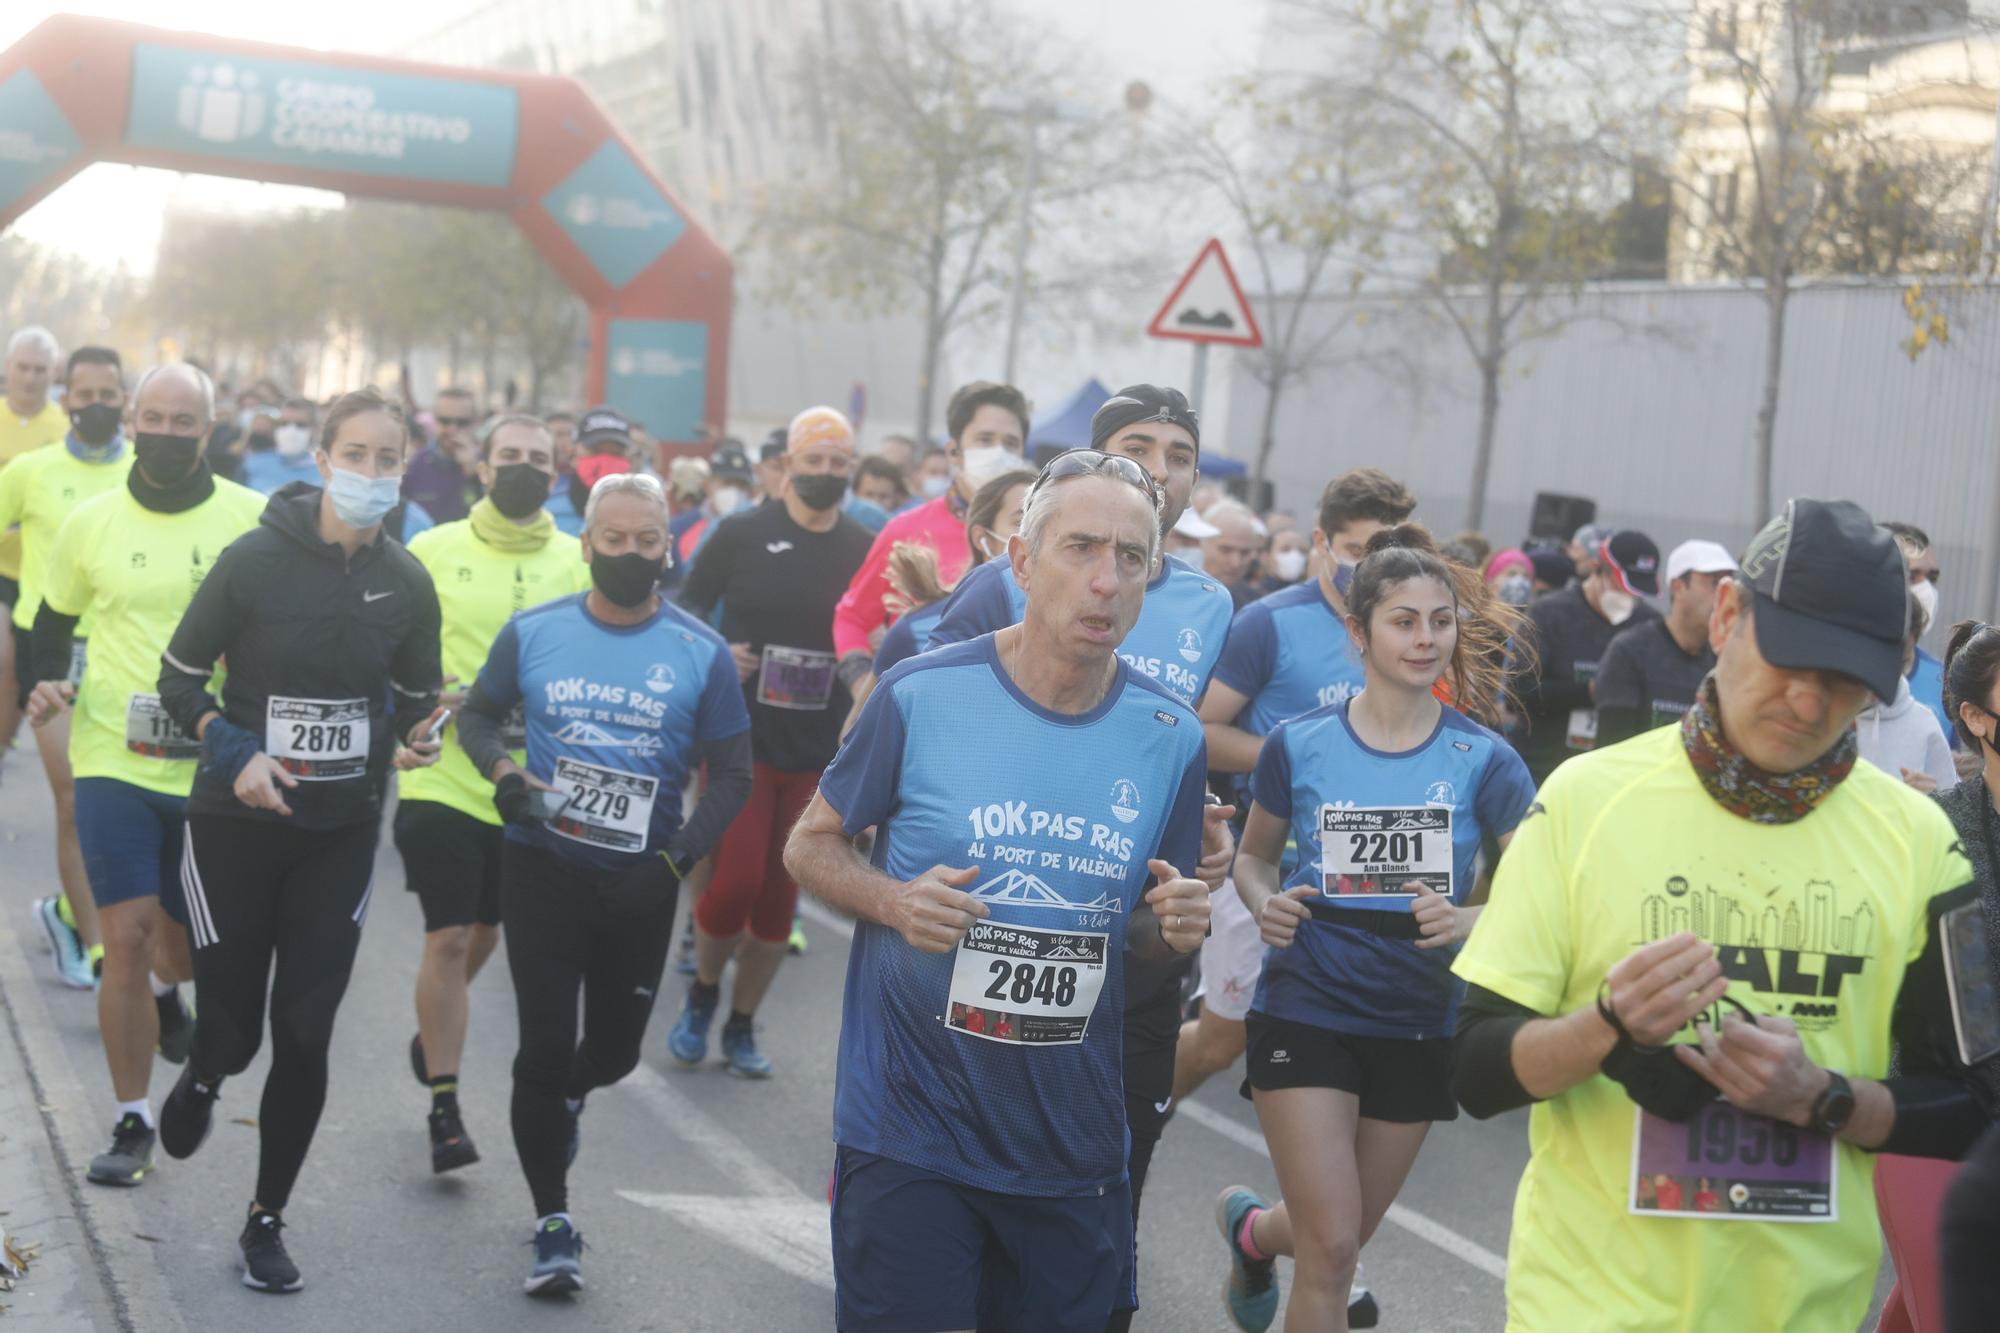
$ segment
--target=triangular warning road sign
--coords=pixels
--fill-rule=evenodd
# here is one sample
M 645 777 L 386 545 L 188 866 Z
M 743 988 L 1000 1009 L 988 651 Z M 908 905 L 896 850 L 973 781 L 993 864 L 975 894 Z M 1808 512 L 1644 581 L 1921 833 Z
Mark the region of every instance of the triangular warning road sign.
M 1261 331 L 1219 240 L 1211 237 L 1146 329 L 1150 336 L 1255 348 L 1262 345 Z

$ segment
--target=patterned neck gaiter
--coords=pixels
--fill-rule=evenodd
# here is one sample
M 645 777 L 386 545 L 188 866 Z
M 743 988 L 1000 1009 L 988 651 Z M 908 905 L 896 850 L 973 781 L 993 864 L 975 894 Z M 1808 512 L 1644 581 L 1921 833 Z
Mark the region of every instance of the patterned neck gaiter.
M 1836 744 L 1811 764 L 1790 773 L 1773 774 L 1756 767 L 1730 744 L 1723 732 L 1714 675 L 1705 679 L 1694 703 L 1683 717 L 1680 737 L 1694 771 L 1707 794 L 1731 813 L 1758 824 L 1786 824 L 1805 818 L 1847 777 L 1858 760 L 1857 731 L 1851 725 Z

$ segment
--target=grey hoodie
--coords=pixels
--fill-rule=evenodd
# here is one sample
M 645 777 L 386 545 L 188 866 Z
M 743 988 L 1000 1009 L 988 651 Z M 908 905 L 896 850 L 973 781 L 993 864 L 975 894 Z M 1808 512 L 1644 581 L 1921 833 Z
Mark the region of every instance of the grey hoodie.
M 1903 770 L 1925 772 L 1935 779 L 1940 792 L 1958 783 L 1948 744 L 1935 715 L 1914 699 L 1907 681 L 1899 678 L 1897 698 L 1886 704 L 1879 702 L 1860 713 L 1856 723 L 1861 757 L 1900 780 Z

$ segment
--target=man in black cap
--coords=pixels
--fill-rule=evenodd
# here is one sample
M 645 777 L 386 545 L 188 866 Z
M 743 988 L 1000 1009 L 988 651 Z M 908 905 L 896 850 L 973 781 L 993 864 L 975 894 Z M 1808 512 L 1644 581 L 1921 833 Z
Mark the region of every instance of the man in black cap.
M 1876 1151 L 1958 1158 L 1987 1120 L 1960 1064 L 1945 970 L 1940 917 L 1976 903 L 1971 869 L 1941 808 L 1858 758 L 1854 721 L 1871 697 L 1893 698 L 1900 678 L 1907 577 L 1893 539 L 1854 504 L 1799 499 L 1760 532 L 1719 591 L 1709 627 L 1718 663 L 1681 723 L 1569 761 L 1548 780 L 1501 861 L 1489 905 L 1453 968 L 1469 984 L 1455 1039 L 1454 1092 L 1475 1118 L 1535 1102 L 1529 1161 L 1508 1257 L 1507 1310 L 1521 1328 L 1569 1327 L 1586 1307 L 1605 1327 L 1849 1328 L 1866 1313 L 1882 1249 L 1872 1185 Z
M 674 556 L 662 586 L 670 591 L 680 586 L 698 553 L 720 521 L 755 507 L 754 491 L 756 476 L 748 455 L 740 441 L 726 436 L 716 447 L 709 461 L 709 472 L 704 484 L 704 499 L 700 505 L 675 516 L 670 522 L 670 544 Z
M 1630 530 L 1611 533 L 1597 548 L 1585 577 L 1578 583 L 1538 599 L 1528 609 L 1534 655 L 1523 654 L 1514 665 L 1509 685 L 1526 725 L 1513 739 L 1538 786 L 1567 758 L 1596 747 L 1598 720 L 1591 684 L 1605 650 L 1620 630 L 1660 615 L 1644 598 L 1658 596 L 1660 555 L 1657 546 L 1645 534 Z

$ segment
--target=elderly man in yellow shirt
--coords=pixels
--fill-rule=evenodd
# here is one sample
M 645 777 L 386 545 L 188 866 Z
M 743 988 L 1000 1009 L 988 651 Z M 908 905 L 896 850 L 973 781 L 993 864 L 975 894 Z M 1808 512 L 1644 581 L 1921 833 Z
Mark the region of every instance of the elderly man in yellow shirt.
M 0 470 L 25 452 L 61 441 L 71 425 L 65 409 L 48 394 L 60 350 L 56 339 L 46 328 L 28 325 L 15 332 L 8 341 L 4 366 L 5 410 L 0 412 Z M 0 633 L 0 756 L 10 747 L 21 719 L 25 699 L 26 655 L 20 650 L 27 636 L 18 632 L 10 637 Z M 19 599 L 21 564 L 21 539 L 17 528 L 0 528 L 0 607 L 8 615 Z

